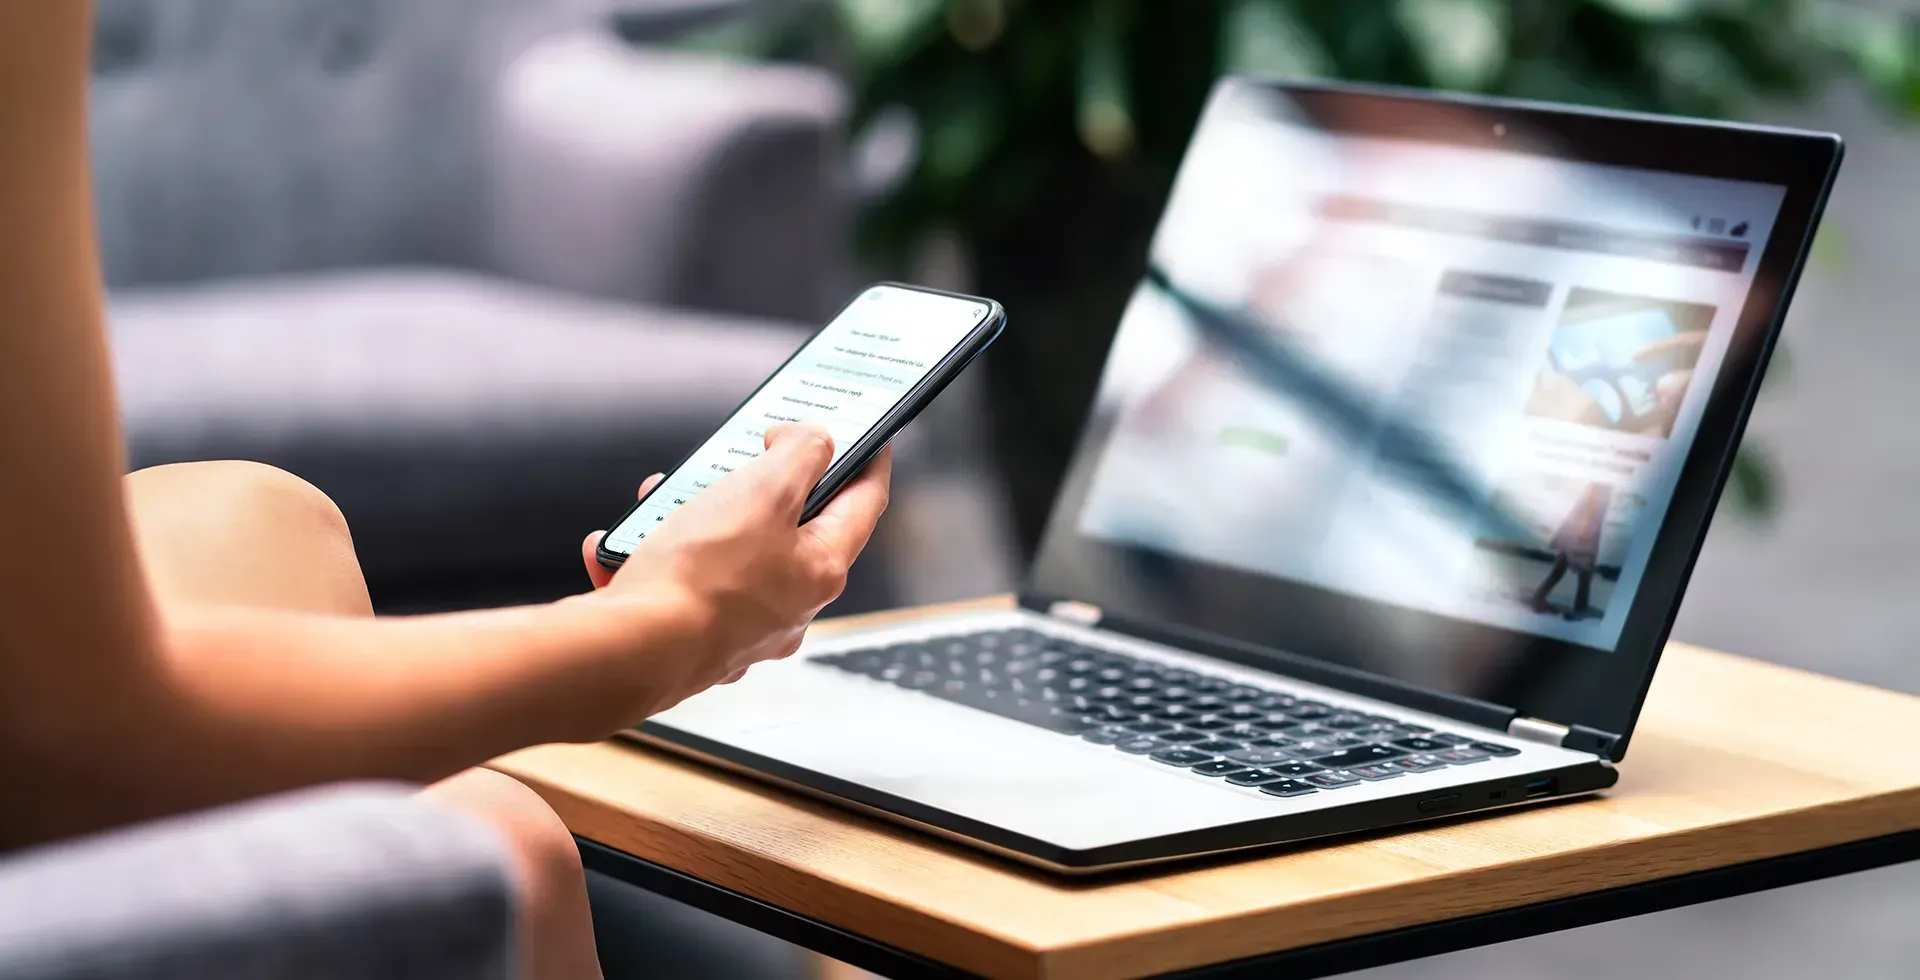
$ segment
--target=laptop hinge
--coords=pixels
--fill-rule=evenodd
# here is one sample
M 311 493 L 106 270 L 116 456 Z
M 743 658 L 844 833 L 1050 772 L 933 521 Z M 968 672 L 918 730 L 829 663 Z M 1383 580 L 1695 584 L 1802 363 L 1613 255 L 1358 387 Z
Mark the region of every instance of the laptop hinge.
M 1515 717 L 1507 727 L 1507 732 L 1512 736 L 1530 741 L 1556 746 L 1562 746 L 1570 733 L 1570 727 L 1530 717 Z
M 1049 616 L 1092 628 L 1098 625 L 1102 617 L 1102 610 L 1097 606 L 1083 602 L 1071 600 L 1052 601 L 1047 607 L 1046 612 Z

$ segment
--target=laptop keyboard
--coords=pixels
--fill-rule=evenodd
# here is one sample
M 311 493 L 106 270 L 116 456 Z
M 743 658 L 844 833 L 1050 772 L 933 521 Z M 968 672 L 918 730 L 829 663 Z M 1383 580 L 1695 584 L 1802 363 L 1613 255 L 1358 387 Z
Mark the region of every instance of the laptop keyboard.
M 978 709 L 1275 796 L 1294 797 L 1519 754 L 1516 750 L 1380 715 L 1359 712 L 1024 629 L 1009 628 L 811 657 L 811 663 L 862 675 Z

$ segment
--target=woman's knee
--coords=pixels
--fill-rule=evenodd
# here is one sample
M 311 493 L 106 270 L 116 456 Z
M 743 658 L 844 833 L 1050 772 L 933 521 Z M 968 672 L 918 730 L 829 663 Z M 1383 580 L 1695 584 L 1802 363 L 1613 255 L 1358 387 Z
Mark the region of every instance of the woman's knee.
M 584 980 L 600 976 L 583 869 L 576 843 L 562 821 L 535 792 L 507 775 L 484 769 L 472 769 L 432 785 L 423 792 L 425 798 L 488 823 L 500 834 L 516 867 L 520 897 L 520 920 L 524 941 L 524 975 L 541 980 Z
M 215 461 L 164 465 L 135 472 L 127 477 L 129 506 L 153 583 L 163 599 L 267 606 L 352 614 L 372 612 L 346 520 L 337 505 L 324 492 L 291 473 L 265 464 L 242 461 Z
M 558 882 L 572 884 L 584 879 L 578 849 L 564 823 L 536 792 L 508 775 L 477 767 L 436 783 L 423 792 L 427 798 L 486 820 L 502 834 L 536 886 Z

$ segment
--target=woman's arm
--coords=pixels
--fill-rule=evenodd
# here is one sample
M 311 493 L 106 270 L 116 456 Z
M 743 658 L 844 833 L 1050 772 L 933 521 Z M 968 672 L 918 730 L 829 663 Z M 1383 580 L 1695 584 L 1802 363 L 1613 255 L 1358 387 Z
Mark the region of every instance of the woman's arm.
M 689 504 L 649 539 L 617 577 L 593 595 L 541 607 L 383 621 L 237 608 L 158 608 L 144 577 L 121 491 L 122 457 L 102 315 L 90 200 L 85 122 L 90 4 L 58 0 L 0 3 L 0 799 L 0 848 L 295 786 L 354 777 L 438 778 L 511 749 L 547 741 L 600 737 L 797 645 L 807 622 L 837 591 L 887 501 L 887 463 L 880 459 L 814 522 L 797 525 L 806 496 L 827 467 L 832 445 L 819 429 L 770 432 L 767 451 Z
M 158 648 L 158 627 L 135 556 L 121 496 L 122 455 L 101 314 L 101 288 L 93 236 L 85 123 L 91 4 L 55 1 L 0 4 L 0 783 L 58 785 L 66 777 L 19 751 L 28 733 L 58 729 L 84 703 L 118 704 Z M 13 806 L 16 793 L 0 792 Z

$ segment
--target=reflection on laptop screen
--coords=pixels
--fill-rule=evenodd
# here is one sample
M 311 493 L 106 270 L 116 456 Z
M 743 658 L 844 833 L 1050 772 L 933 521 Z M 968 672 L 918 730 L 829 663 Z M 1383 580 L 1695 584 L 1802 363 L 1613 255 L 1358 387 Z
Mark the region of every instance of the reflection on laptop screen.
M 1096 408 L 1113 426 L 1075 523 L 1084 535 L 1600 649 L 1613 649 L 1784 195 L 1778 186 L 1581 163 L 1542 155 L 1343 135 L 1291 117 L 1287 105 L 1250 87 L 1226 86 L 1213 102 L 1184 164 L 1151 251 L 1154 276 L 1133 295 L 1108 362 Z

